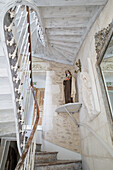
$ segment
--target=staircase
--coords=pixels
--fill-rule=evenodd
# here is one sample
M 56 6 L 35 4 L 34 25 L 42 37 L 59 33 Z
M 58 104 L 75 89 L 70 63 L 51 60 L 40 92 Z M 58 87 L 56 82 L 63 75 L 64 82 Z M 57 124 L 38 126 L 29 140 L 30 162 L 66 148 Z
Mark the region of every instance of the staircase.
M 43 29 L 41 27 L 39 18 L 36 12 L 32 13 L 33 10 L 27 6 L 23 5 L 22 6 L 18 6 L 9 10 L 6 14 L 4 21 L 4 30 L 8 56 L 4 53 L 1 41 L 0 44 L 0 138 L 5 140 L 7 145 L 8 140 L 13 140 L 17 141 L 18 150 L 20 155 L 20 158 L 17 165 L 16 170 L 30 169 L 41 170 L 52 169 L 81 170 L 81 160 L 71 161 L 58 160 L 57 157 L 58 152 L 44 152 L 46 151 L 41 152 L 41 145 L 38 145 L 36 151 L 36 155 L 35 152 L 37 127 L 39 118 L 39 110 L 38 105 L 35 94 L 35 90 L 32 83 L 32 61 L 31 40 L 30 35 L 33 35 L 30 31 L 30 26 L 33 24 L 30 21 L 30 14 L 32 20 L 32 14 L 36 20 L 36 29 L 38 27 L 38 39 L 40 36 L 39 42 L 44 45 Z M 26 144 L 26 140 L 27 125 L 29 125 L 28 118 L 29 115 L 33 115 L 31 117 L 32 121 L 31 126 L 31 133 L 29 138 Z M 2 160 L 3 160 L 1 164 L 4 162 L 4 153 L 5 147 L 8 151 L 9 142 L 8 145 L 2 146 L 1 144 L 0 153 Z M 18 28 L 21 28 L 20 34 L 16 33 Z M 20 9 L 21 16 L 18 16 L 18 12 Z M 34 164 L 34 155 L 35 157 L 35 167 Z
M 4 170 L 6 161 L 7 159 L 7 157 L 9 149 L 10 142 L 4 139 L 1 139 L 0 146 L 0 169 L 3 170 Z
M 8 66 L 6 58 L 3 52 L 3 50 L 1 44 L 0 45 L 0 50 L 2 50 L 0 55 L 0 138 L 3 137 L 7 138 L 8 137 L 13 135 L 13 137 L 16 137 L 16 135 L 15 120 L 14 113 L 12 99 L 11 89 L 9 79 L 8 70 Z
M 81 160 L 73 160 L 75 161 L 71 160 L 73 161 L 69 160 L 58 160 L 57 157 L 58 152 L 50 152 L 42 151 L 41 153 L 41 144 L 37 144 L 36 148 L 35 159 L 35 163 L 34 170 L 59 170 L 63 169 L 64 170 L 64 169 L 67 170 L 82 170 L 82 165 Z
M 5 163 L 6 161 L 9 148 L 9 144 L 10 142 L 8 140 L 16 140 L 16 129 L 14 113 L 12 99 L 11 88 L 9 79 L 8 68 L 7 60 L 3 51 L 3 49 L 1 43 L 0 44 L 0 136 L 1 140 L 0 149 L 0 168 L 3 169 L 4 169 Z

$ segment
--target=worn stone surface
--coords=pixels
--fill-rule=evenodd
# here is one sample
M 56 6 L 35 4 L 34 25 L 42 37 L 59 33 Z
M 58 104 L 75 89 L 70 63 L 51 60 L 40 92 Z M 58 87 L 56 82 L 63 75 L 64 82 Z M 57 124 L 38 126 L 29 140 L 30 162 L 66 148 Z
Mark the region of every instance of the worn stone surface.
M 87 72 L 87 75 L 91 75 L 90 74 L 88 66 L 88 62 L 87 58 L 90 58 L 92 62 L 92 66 L 94 74 L 95 82 L 96 87 L 98 96 L 99 98 L 100 112 L 97 116 L 92 119 L 90 119 L 93 114 L 95 111 L 91 105 L 91 103 L 93 103 L 90 99 L 91 97 L 95 97 L 93 93 L 91 92 L 90 94 L 90 89 L 86 88 L 85 94 L 86 94 L 85 98 L 88 99 L 87 107 L 85 107 L 85 100 L 83 100 L 83 94 L 81 88 L 86 85 L 85 84 L 81 84 L 85 81 L 81 81 L 81 74 L 79 73 L 77 77 L 78 79 L 79 87 L 78 85 L 79 93 L 79 99 L 82 104 L 82 107 L 80 113 L 80 122 L 86 124 L 98 134 L 101 139 L 110 147 L 110 150 L 113 150 L 113 146 L 111 132 L 110 123 L 108 119 L 108 112 L 106 111 L 105 104 L 105 98 L 103 98 L 102 89 L 101 83 L 100 83 L 99 79 L 101 79 L 101 75 L 100 78 L 96 68 L 97 56 L 95 49 L 95 34 L 99 31 L 105 28 L 111 23 L 113 16 L 112 9 L 113 1 L 109 0 L 108 3 L 98 18 L 88 34 L 85 40 L 79 53 L 77 57 L 81 59 L 82 67 L 82 74 Z M 106 149 L 99 140 L 96 139 L 96 138 L 88 129 L 81 126 L 80 128 L 81 140 L 81 150 L 83 165 L 83 169 L 86 170 L 105 170 L 107 169 L 112 170 L 113 168 L 113 159 L 112 157 Z M 91 80 L 86 79 L 86 83 L 88 87 L 88 82 L 93 80 L 89 79 Z M 91 110 L 89 115 L 88 111 Z M 109 13 L 108 15 L 108 11 L 109 9 Z M 88 105 L 89 102 L 89 107 Z
M 67 66 L 59 65 L 52 63 L 50 65 L 50 70 L 52 70 L 47 73 L 47 79 L 48 77 L 49 81 L 46 79 L 48 82 L 46 82 L 46 87 L 47 89 L 51 90 L 46 93 L 46 88 L 45 90 L 45 101 L 46 107 L 44 115 L 43 120 L 45 119 L 45 123 L 43 125 L 44 129 L 43 127 L 44 132 L 43 133 L 44 139 L 48 140 L 48 141 L 60 146 L 76 152 L 80 152 L 80 146 L 78 129 L 77 129 L 76 125 L 75 125 L 67 114 L 68 113 L 57 114 L 55 111 L 55 109 L 64 103 L 62 95 L 62 90 L 63 86 L 62 86 L 65 75 L 65 70 L 69 69 L 72 73 L 74 72 L 74 68 L 72 66 L 72 68 Z M 51 102 L 50 104 L 49 98 L 51 95 Z M 75 115 L 75 117 L 78 118 L 78 114 Z M 45 117 L 48 117 L 48 121 L 47 121 Z M 45 124 L 46 122 L 46 126 Z
M 36 152 L 40 152 L 41 150 L 41 144 L 36 144 Z
M 82 170 L 81 163 L 80 161 L 57 161 L 59 160 L 52 162 L 49 163 L 35 164 L 35 170 L 49 170 L 47 169 L 52 170 L 62 170 L 60 169 L 65 170 L 63 169 L 68 170 Z
M 64 103 L 62 92 L 63 85 L 63 81 L 65 77 L 65 70 L 69 69 L 74 77 L 75 76 L 77 75 L 74 73 L 75 69 L 75 66 L 71 66 L 52 62 L 45 61 L 38 59 L 34 58 L 34 65 L 36 64 L 37 66 L 39 60 L 42 69 L 46 62 L 46 70 L 44 69 L 41 70 L 46 71 L 46 78 L 45 93 L 44 108 L 43 123 L 42 121 L 43 127 L 43 138 L 48 141 L 52 143 L 67 149 L 80 153 L 80 142 L 79 131 L 78 129 L 71 119 L 67 114 L 68 113 L 61 113 L 59 114 L 55 112 L 55 109 L 61 105 L 65 104 Z M 79 114 L 77 113 L 72 115 L 78 120 L 79 118 Z
M 57 159 L 57 152 L 36 152 L 35 157 L 35 162 L 38 163 L 50 162 L 58 160 Z

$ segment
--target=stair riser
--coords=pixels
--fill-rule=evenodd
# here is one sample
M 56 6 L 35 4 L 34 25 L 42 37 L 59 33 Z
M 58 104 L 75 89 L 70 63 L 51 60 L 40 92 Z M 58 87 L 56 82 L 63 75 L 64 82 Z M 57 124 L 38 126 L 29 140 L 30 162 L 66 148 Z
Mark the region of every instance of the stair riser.
M 57 154 L 53 153 L 55 154 L 50 154 L 40 155 L 36 155 L 35 158 L 35 162 L 38 163 L 49 162 L 57 160 Z
M 4 77 L 5 78 L 1 78 L 0 76 L 0 88 L 2 85 L 2 87 L 9 84 L 9 79 Z
M 0 159 L 1 161 L 2 154 L 4 147 L 2 146 L 0 146 Z
M 12 99 L 11 94 L 0 94 L 0 110 L 8 109 L 12 109 L 13 107 Z
M 2 56 L 4 57 L 1 56 L 0 59 L 0 68 L 7 68 L 7 64 L 6 57 Z
M 0 67 L 0 76 L 1 78 L 8 77 L 8 74 L 7 69 L 1 69 Z
M 12 99 L 12 98 L 11 94 L 0 94 L 0 101 L 6 101 L 4 100 L 11 101 Z
M 78 163 L 73 163 L 69 164 L 65 164 L 59 165 L 47 166 L 35 167 L 35 170 L 82 170 L 81 167 L 82 166 Z
M 41 144 L 36 144 L 36 152 L 41 152 Z
M 0 110 L 2 110 L 13 109 L 13 106 L 12 101 L 4 101 L 6 102 L 3 101 L 1 102 L 0 103 Z
M 7 116 L 14 115 L 14 110 L 12 109 L 8 110 L 10 109 L 6 110 L 0 110 L 0 117 L 1 117 L 4 116 L 2 117 Z
M 9 86 L 0 86 L 0 94 L 11 94 L 11 90 Z
M 0 111 L 0 123 L 7 122 L 15 121 L 14 113 L 13 112 L 11 113 L 7 113 L 7 110 L 6 113 L 2 114 L 1 113 Z
M 5 135 L 9 134 L 16 133 L 16 131 L 15 122 L 8 122 L 4 123 L 1 123 L 0 126 L 0 136 L 3 137 Z
M 3 51 L 2 43 L 0 42 L 0 58 L 1 56 L 4 56 L 4 51 Z M 0 5 L 0 7 L 3 7 Z M 2 9 L 2 8 L 1 8 Z

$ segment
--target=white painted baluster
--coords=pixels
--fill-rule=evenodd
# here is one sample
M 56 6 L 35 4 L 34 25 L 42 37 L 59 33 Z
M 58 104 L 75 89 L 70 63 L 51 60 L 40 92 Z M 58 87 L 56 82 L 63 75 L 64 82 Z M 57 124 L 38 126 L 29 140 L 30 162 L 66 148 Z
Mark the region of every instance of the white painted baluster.
M 27 42 L 26 40 L 24 48 L 24 52 L 23 52 L 20 64 L 21 67 L 24 71 L 23 67 L 24 69 L 23 62 L 24 58 L 25 60 L 25 51 L 26 53 L 29 46 L 28 40 Z M 24 60 L 24 62 L 25 62 L 25 61 Z M 24 65 L 25 65 L 25 64 L 24 63 Z
M 22 10 L 20 17 L 19 16 L 19 20 L 16 27 L 18 28 L 21 21 L 22 17 L 24 13 L 25 11 L 26 13 L 26 9 L 25 8 L 23 12 Z
M 20 9 L 21 5 L 20 4 L 17 8 L 16 6 L 15 15 L 16 16 L 17 15 Z M 15 18 L 16 18 L 16 17 L 15 16 Z
M 12 54 L 9 54 L 12 60 L 13 58 L 15 62 L 16 60 L 16 64 L 11 66 L 11 70 L 15 71 L 17 75 L 17 78 L 13 77 L 14 81 L 18 86 L 18 90 L 16 85 L 15 92 L 18 93 L 19 98 L 16 99 L 16 103 L 17 101 L 20 107 L 18 107 L 17 112 L 20 117 L 17 123 L 21 123 L 23 129 L 19 129 L 20 135 L 24 134 L 23 141 L 20 141 L 20 146 L 24 146 L 23 147 L 24 150 L 26 146 L 26 134 L 28 126 L 29 120 L 29 114 L 33 114 L 34 108 L 34 101 L 36 104 L 36 99 L 34 93 L 33 88 L 31 84 L 32 78 L 29 76 L 31 75 L 30 64 L 33 64 L 30 60 L 31 54 L 30 34 L 29 28 L 30 24 L 34 23 L 39 26 L 39 31 L 41 39 L 43 40 L 43 37 L 41 33 L 42 29 L 40 25 L 40 23 L 36 13 L 35 12 L 31 13 L 34 15 L 34 19 L 32 19 L 30 23 L 28 23 L 30 13 L 28 7 L 27 7 L 23 5 L 20 5 L 17 7 L 12 8 L 12 11 L 8 11 L 11 13 L 12 19 L 14 16 L 14 19 L 11 26 L 12 26 L 12 33 L 14 37 L 11 41 L 10 43 L 8 40 L 8 47 L 10 44 L 11 48 L 15 42 L 15 49 L 14 49 Z M 33 170 L 34 168 L 34 161 L 36 145 L 36 137 L 37 131 L 35 131 L 34 134 L 33 138 L 30 145 L 26 156 L 24 160 L 24 164 L 17 170 Z M 30 122 L 31 128 L 33 131 L 33 127 L 37 117 L 35 114 L 34 119 L 34 123 Z M 15 11 L 13 14 L 13 10 Z M 33 30 L 36 30 L 37 26 L 36 28 Z M 38 110 L 37 108 L 37 112 L 38 114 Z M 24 119 L 24 123 L 23 125 L 23 121 Z M 37 127 L 37 123 L 36 121 L 36 125 Z
M 24 36 L 22 42 L 20 49 L 20 53 L 19 51 L 20 55 L 21 55 L 22 50 L 25 39 L 26 38 L 27 40 L 28 36 L 27 38 L 25 37 L 29 35 L 28 32 L 28 25 L 27 25 Z

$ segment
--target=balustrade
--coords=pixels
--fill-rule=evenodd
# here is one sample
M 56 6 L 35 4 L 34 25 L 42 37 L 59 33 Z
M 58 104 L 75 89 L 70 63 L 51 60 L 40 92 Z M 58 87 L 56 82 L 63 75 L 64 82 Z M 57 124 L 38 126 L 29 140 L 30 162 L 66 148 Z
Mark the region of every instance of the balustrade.
M 36 144 L 36 131 L 38 123 L 39 117 L 39 111 L 34 89 L 32 83 L 32 61 L 31 40 L 31 31 L 30 27 L 34 22 L 36 27 L 33 29 L 38 31 L 39 41 L 45 46 L 43 31 L 37 14 L 34 10 L 27 6 L 23 5 L 19 5 L 18 7 L 14 7 L 9 10 L 6 14 L 4 21 L 4 28 L 5 36 L 7 47 L 8 54 L 11 71 L 15 97 L 16 112 L 17 124 L 17 142 L 20 154 L 20 159 L 17 165 L 16 170 L 21 170 L 19 169 L 26 170 L 24 169 L 30 170 L 34 168 L 34 160 Z M 30 136 L 26 141 L 27 127 L 29 124 L 31 127 L 31 132 Z M 34 121 L 29 122 L 29 118 L 30 116 L 33 120 Z M 31 23 L 30 18 L 30 17 L 34 18 Z

